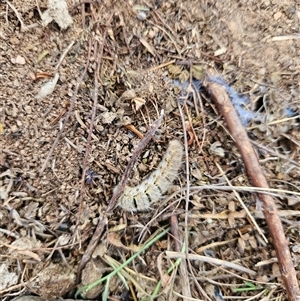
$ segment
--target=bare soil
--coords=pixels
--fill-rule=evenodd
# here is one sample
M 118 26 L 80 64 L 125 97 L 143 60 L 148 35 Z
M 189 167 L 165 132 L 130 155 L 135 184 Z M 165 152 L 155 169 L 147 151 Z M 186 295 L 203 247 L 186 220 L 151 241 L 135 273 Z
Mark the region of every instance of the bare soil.
M 300 72 L 299 5 L 293 0 L 235 1 L 162 0 L 152 1 L 66 1 L 73 23 L 65 30 L 54 21 L 43 27 L 40 14 L 47 10 L 47 1 L 13 0 L 0 2 L 0 150 L 0 275 L 0 294 L 3 301 L 26 295 L 39 296 L 45 300 L 52 298 L 74 298 L 77 289 L 109 274 L 144 246 L 146 242 L 167 227 L 176 225 L 179 231 L 164 236 L 133 260 L 121 274 L 111 277 L 105 292 L 105 282 L 88 291 L 82 298 L 99 299 L 105 293 L 112 299 L 144 299 L 153 295 L 158 282 L 162 284 L 156 296 L 159 300 L 192 298 L 201 300 L 244 299 L 287 300 L 270 234 L 260 209 L 260 202 L 256 194 L 252 192 L 243 163 L 223 121 L 202 85 L 208 68 L 214 68 L 227 84 L 249 100 L 245 108 L 251 117 L 246 126 L 271 188 L 278 189 L 274 193 L 296 269 L 299 273 L 299 185 L 300 179 L 299 140 Z M 80 283 L 76 284 L 77 269 L 90 240 L 137 145 L 163 109 L 165 113 L 163 122 L 133 168 L 129 181 L 130 186 L 136 185 L 157 167 L 171 139 L 179 139 L 185 147 L 184 161 L 174 185 L 161 201 L 154 204 L 152 209 L 144 212 L 128 212 L 117 206 L 108 217 L 105 231 L 80 277 Z M 267 241 L 260 235 L 231 189 L 203 188 L 207 185 L 227 186 L 224 173 L 233 186 L 243 186 L 246 190 L 239 190 L 240 197 L 257 222 Z M 204 256 L 213 260 L 189 259 L 168 273 L 175 262 L 168 251 L 180 251 L 185 240 L 189 254 Z M 44 97 L 39 97 L 39 90 L 56 74 L 60 75 L 53 92 Z M 96 81 L 99 85 L 96 105 L 94 99 Z M 240 270 L 228 265 L 233 262 L 246 269 Z M 223 265 L 216 263 L 213 259 L 223 260 Z M 101 68 L 95 77 L 98 63 Z

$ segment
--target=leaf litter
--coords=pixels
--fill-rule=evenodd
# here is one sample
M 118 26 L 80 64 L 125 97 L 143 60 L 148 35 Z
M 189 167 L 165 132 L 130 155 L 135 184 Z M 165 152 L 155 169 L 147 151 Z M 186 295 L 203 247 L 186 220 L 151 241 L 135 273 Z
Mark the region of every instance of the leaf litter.
M 240 196 L 266 236 L 270 237 L 264 220 L 261 216 L 256 195 L 251 191 L 240 156 L 221 119 L 204 90 L 187 90 L 191 79 L 202 81 L 209 66 L 214 66 L 224 81 L 241 96 L 250 100 L 240 106 L 252 116 L 265 116 L 247 123 L 248 135 L 254 140 L 260 161 L 271 187 L 291 192 L 277 192 L 277 203 L 291 248 L 295 266 L 300 260 L 296 246 L 299 242 L 297 214 L 299 193 L 299 167 L 291 162 L 299 162 L 299 115 L 298 58 L 299 42 L 295 39 L 277 39 L 292 34 L 297 27 L 296 16 L 298 11 L 291 0 L 279 5 L 272 1 L 264 1 L 260 4 L 243 1 L 239 7 L 237 3 L 187 1 L 141 2 L 141 6 L 131 2 L 93 1 L 81 4 L 66 0 L 73 22 L 67 30 L 60 30 L 54 22 L 43 28 L 29 26 L 40 21 L 37 5 L 30 1 L 16 1 L 12 4 L 28 30 L 24 31 L 14 10 L 6 3 L 1 4 L 1 34 L 3 41 L 0 46 L 2 108 L 1 113 L 0 196 L 0 242 L 2 261 L 6 271 L 12 275 L 25 274 L 17 287 L 15 281 L 7 283 L 0 293 L 7 300 L 13 299 L 11 294 L 65 297 L 76 288 L 74 275 L 98 222 L 109 202 L 114 188 L 118 183 L 140 138 L 126 127 L 128 122 L 139 133 L 144 135 L 163 108 L 165 116 L 162 124 L 132 170 L 129 180 L 129 186 L 137 185 L 156 169 L 172 139 L 177 139 L 184 143 L 184 133 L 178 106 L 182 106 L 189 136 L 192 140 L 188 144 L 188 162 L 193 174 L 186 183 L 185 161 L 168 195 L 151 210 L 132 214 L 117 208 L 108 218 L 106 231 L 115 230 L 114 240 L 105 232 L 101 240 L 110 237 L 105 248 L 93 258 L 100 267 L 95 273 L 101 277 L 102 269 L 106 272 L 113 268 L 103 259 L 111 258 L 121 264 L 135 254 L 133 246 L 142 246 L 154 232 L 175 222 L 170 217 L 177 217 L 177 240 L 183 244 L 185 228 L 189 232 L 188 246 L 190 254 L 205 256 L 207 260 L 187 258 L 186 274 L 180 269 L 167 272 L 178 256 L 184 258 L 185 252 L 172 259 L 166 252 L 179 252 L 171 235 L 162 238 L 129 264 L 130 274 L 112 278 L 106 293 L 110 296 L 123 296 L 127 290 L 123 280 L 132 277 L 136 284 L 128 294 L 143 298 L 152 295 L 160 279 L 167 287 L 159 290 L 161 300 L 182 296 L 210 300 L 229 296 L 248 298 L 261 295 L 261 290 L 270 298 L 286 299 L 272 243 L 265 243 L 249 220 L 231 190 L 200 189 L 206 185 L 225 186 L 226 181 L 216 164 L 217 162 L 233 186 L 249 187 L 248 191 L 240 191 Z M 93 104 L 94 76 L 97 58 L 92 56 L 86 74 L 80 83 L 72 111 L 60 139 L 42 174 L 40 170 L 66 118 L 64 111 L 65 102 L 71 100 L 81 73 L 86 65 L 89 39 L 102 40 L 104 47 L 98 78 L 100 85 L 88 160 L 89 172 L 93 175 L 82 191 L 81 178 Z M 32 80 L 40 72 L 60 74 L 54 91 L 41 99 L 35 98 L 43 83 Z M 12 244 L 22 238 L 29 238 L 30 243 L 20 247 L 19 252 L 11 252 Z M 227 268 L 226 263 L 233 262 L 255 272 L 255 276 L 248 272 Z M 191 186 L 189 212 L 185 213 L 185 193 L 187 184 Z M 112 14 L 108 37 L 103 41 L 104 26 Z M 56 67 L 63 52 L 73 40 L 75 44 L 70 48 L 56 71 Z M 179 275 L 184 275 L 191 289 L 185 292 Z M 59 244 L 59 237 L 67 234 L 71 239 L 65 244 Z M 25 64 L 15 64 L 11 61 L 19 56 L 25 59 Z M 47 3 L 39 0 L 39 9 L 44 13 L 47 9 Z M 105 293 L 105 287 L 100 286 L 91 297 Z M 260 290 L 245 289 L 245 280 Z M 49 52 L 42 60 L 37 61 L 43 51 Z M 101 20 L 100 27 L 91 21 Z M 83 202 L 79 201 L 79 194 L 83 193 Z M 274 27 L 275 14 L 279 25 Z M 188 85 L 174 84 L 175 80 Z M 185 225 L 186 213 L 189 218 Z

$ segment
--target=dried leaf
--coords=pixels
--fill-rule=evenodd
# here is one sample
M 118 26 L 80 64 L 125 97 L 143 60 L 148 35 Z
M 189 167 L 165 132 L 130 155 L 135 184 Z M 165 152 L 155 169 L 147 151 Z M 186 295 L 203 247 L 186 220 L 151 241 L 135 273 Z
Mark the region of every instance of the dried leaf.
M 162 286 L 165 288 L 168 287 L 170 280 L 171 279 L 169 275 L 163 272 L 163 271 L 162 267 L 164 266 L 162 260 L 163 253 L 161 253 L 157 258 L 157 266 L 160 276 L 162 282 Z
M 136 98 L 132 99 L 132 103 L 133 102 L 135 106 L 135 110 L 138 111 L 146 102 L 143 98 L 135 97 Z
M 217 56 L 224 54 L 227 52 L 227 47 L 223 47 L 219 48 L 219 49 L 215 51 L 214 55 Z
M 4 263 L 0 265 L 0 273 L 1 277 L 0 278 L 0 290 L 3 290 L 7 288 L 16 284 L 17 284 L 18 280 L 18 275 L 15 273 L 10 273 L 8 269 L 8 266 Z
M 156 57 L 156 53 L 155 50 L 144 38 L 140 37 L 140 41 L 147 50 L 147 51 L 153 55 L 155 57 Z
M 170 74 L 171 78 L 173 78 L 178 77 L 179 73 L 180 75 L 183 69 L 183 67 L 179 65 L 169 65 L 168 68 L 168 70 Z
M 221 143 L 218 141 L 217 141 L 212 144 L 211 143 L 210 150 L 211 154 L 216 156 L 221 157 L 223 158 L 225 155 L 225 150 L 221 147 Z
M 127 248 L 121 241 L 119 237 L 116 233 L 109 233 L 107 237 L 107 239 L 108 243 L 118 247 L 121 247 L 127 249 Z
M 239 252 L 242 254 L 244 254 L 245 248 L 246 247 L 244 239 L 243 240 L 240 236 L 238 239 L 238 244 Z
M 113 112 L 105 111 L 107 112 L 105 112 L 101 114 L 101 118 L 102 124 L 111 124 L 118 116 L 118 114 Z
M 188 145 L 192 145 L 195 139 L 195 137 L 192 127 L 191 123 L 188 121 L 186 121 L 186 131 L 188 132 L 190 139 L 189 137 Z
M 67 3 L 63 0 L 48 0 L 48 6 L 47 4 L 48 9 L 41 15 L 42 21 L 43 26 L 46 26 L 54 20 L 59 26 L 61 29 L 65 29 L 69 27 L 73 22 L 72 18 L 69 13 Z
M 187 81 L 189 79 L 190 75 L 188 71 L 187 70 L 183 70 L 179 75 L 178 78 L 181 83 L 183 83 Z
M 196 80 L 201 80 L 201 81 L 203 80 L 205 76 L 205 72 L 203 68 L 199 65 L 193 65 L 191 70 L 193 78 L 198 79 Z
M 59 78 L 59 74 L 57 73 L 56 73 L 53 78 L 42 86 L 39 91 L 37 95 L 36 96 L 37 99 L 42 99 L 52 94 L 54 90 L 56 85 Z

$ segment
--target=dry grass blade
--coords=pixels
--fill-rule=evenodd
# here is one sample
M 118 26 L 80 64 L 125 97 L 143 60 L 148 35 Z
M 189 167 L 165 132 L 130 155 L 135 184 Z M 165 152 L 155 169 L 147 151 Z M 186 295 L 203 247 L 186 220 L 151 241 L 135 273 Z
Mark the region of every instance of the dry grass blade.
M 189 254 L 188 257 L 184 254 L 179 252 L 166 251 L 166 253 L 167 257 L 172 258 L 187 258 L 190 260 L 197 260 L 217 265 L 225 266 L 225 267 L 249 274 L 250 275 L 255 276 L 256 272 L 250 269 L 244 267 L 235 263 L 222 260 L 215 258 L 203 256 L 201 255 Z
M 144 38 L 140 37 L 139 39 L 142 45 L 146 48 L 148 52 L 152 54 L 154 57 L 158 55 L 157 54 L 155 50 Z
M 117 274 L 136 258 L 142 253 L 167 233 L 169 229 L 167 229 L 163 231 L 159 230 L 150 237 L 148 241 L 144 244 L 142 248 L 128 259 L 122 264 L 117 266 L 111 273 L 105 276 L 91 284 L 83 287 L 78 290 L 75 296 L 76 297 L 80 294 L 91 289 L 97 285 L 105 281 L 109 281 L 113 276 Z
M 185 212 L 186 210 L 185 219 L 185 235 L 184 239 L 186 250 L 186 254 L 188 257 L 188 209 L 189 205 L 190 185 L 189 178 L 190 176 L 189 171 L 188 150 L 187 134 L 183 111 L 178 101 L 178 106 L 182 122 L 183 129 L 184 135 L 186 162 L 186 178 L 187 182 L 186 187 L 186 191 Z M 180 270 L 181 274 L 185 276 L 182 280 L 184 282 L 182 291 L 184 296 L 187 298 L 183 300 L 187 300 L 192 297 L 191 292 L 191 290 L 187 275 L 188 275 L 187 266 L 191 264 L 190 263 L 189 261 L 182 261 L 181 264 Z M 189 266 L 190 272 L 193 269 Z
M 258 232 L 262 237 L 267 244 L 268 241 L 267 239 L 260 228 L 253 217 L 249 211 L 247 207 L 239 195 L 236 190 L 233 190 L 233 192 L 246 212 L 248 216 L 252 222 L 255 226 Z M 228 178 L 226 176 L 220 165 L 217 162 L 216 164 L 217 166 L 220 171 L 228 184 L 231 188 L 232 185 Z

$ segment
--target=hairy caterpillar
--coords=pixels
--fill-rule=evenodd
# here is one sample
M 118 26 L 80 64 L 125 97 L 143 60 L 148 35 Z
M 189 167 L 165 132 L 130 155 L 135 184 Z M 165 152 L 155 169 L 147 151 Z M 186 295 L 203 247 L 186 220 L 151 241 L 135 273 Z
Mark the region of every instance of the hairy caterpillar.
M 134 187 L 126 186 L 122 194 L 119 199 L 119 204 L 124 210 L 133 212 L 134 211 L 141 211 L 146 210 L 151 208 L 151 204 L 156 202 L 160 200 L 163 194 L 167 191 L 174 180 L 177 176 L 177 174 L 182 162 L 183 151 L 183 147 L 181 143 L 177 140 L 170 140 L 168 148 L 162 160 L 155 171 L 151 173 L 149 177 L 144 180 L 138 185 Z

